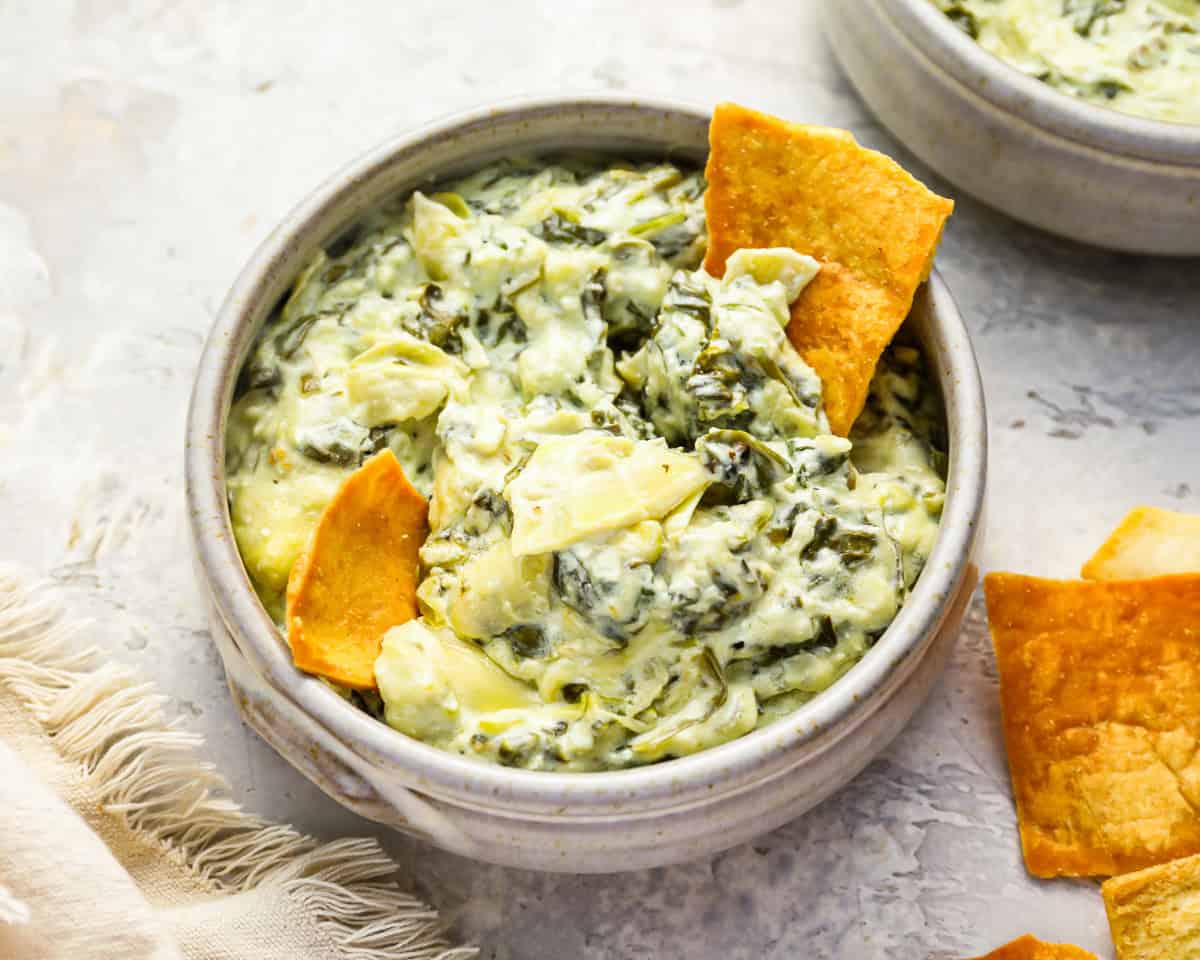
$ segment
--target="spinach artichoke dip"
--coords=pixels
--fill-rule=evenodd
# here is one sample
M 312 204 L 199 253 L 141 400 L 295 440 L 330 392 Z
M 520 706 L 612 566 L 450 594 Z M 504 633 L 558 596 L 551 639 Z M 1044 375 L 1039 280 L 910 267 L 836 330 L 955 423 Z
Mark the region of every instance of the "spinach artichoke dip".
M 950 19 L 992 54 L 1056 89 L 1089 102 L 1148 118 L 1185 123 L 1200 123 L 1200 0 L 933 0 Z
M 432 193 L 417 192 L 371 215 L 359 230 L 313 259 L 250 353 L 228 427 L 228 490 L 236 539 L 255 588 L 282 625 L 288 576 L 324 506 L 365 459 L 389 449 L 429 506 L 429 533 L 420 552 L 419 616 L 387 631 L 374 669 L 378 690 L 346 694 L 403 733 L 458 754 L 529 769 L 584 771 L 622 768 L 695 753 L 779 718 L 825 689 L 860 659 L 896 616 L 935 542 L 944 496 L 945 439 L 940 401 L 915 348 L 894 344 L 883 357 L 850 440 L 829 433 L 820 381 L 784 336 L 791 302 L 819 270 L 816 260 L 790 249 L 739 250 L 719 281 L 698 269 L 706 247 L 702 173 L 666 163 L 634 164 L 575 158 L 498 163 Z

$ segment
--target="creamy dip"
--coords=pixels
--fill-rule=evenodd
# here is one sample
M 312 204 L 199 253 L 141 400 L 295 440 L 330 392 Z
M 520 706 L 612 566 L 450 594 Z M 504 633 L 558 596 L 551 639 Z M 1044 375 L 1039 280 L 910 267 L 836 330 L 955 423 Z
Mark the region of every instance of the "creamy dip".
M 597 770 L 632 766 L 699 751 L 779 718 L 825 689 L 862 657 L 895 616 L 934 544 L 944 496 L 944 432 L 939 400 L 915 348 L 896 345 L 884 356 L 851 440 L 831 435 L 821 405 L 821 382 L 786 340 L 788 305 L 818 270 L 817 262 L 792 250 L 738 251 L 720 281 L 697 269 L 704 252 L 703 178 L 672 164 L 627 164 L 573 159 L 501 162 L 428 195 L 419 192 L 373 215 L 357 232 L 315 258 L 257 342 L 244 368 L 228 431 L 228 490 L 237 543 L 262 601 L 282 623 L 286 578 L 323 508 L 343 480 L 371 453 L 389 447 L 430 502 L 430 534 L 421 552 L 420 617 L 386 633 L 375 669 L 379 694 L 347 694 L 403 733 L 469 757 L 532 769 Z
M 1078 98 L 1130 114 L 1183 123 L 1200 123 L 1200 0 L 933 0 L 955 23 L 992 54 L 1053 87 Z

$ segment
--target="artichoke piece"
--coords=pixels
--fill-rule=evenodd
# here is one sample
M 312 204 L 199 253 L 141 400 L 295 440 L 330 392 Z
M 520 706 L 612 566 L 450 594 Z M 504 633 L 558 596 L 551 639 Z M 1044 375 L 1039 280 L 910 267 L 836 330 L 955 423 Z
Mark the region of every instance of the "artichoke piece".
M 436 742 L 452 736 L 467 718 L 535 708 L 540 702 L 534 690 L 506 673 L 475 646 L 460 640 L 449 630 L 431 628 L 420 620 L 412 620 L 390 630 L 384 635 L 381 652 L 375 663 L 375 674 L 385 706 L 385 720 L 391 726 L 411 736 Z
M 455 312 L 448 310 L 443 289 L 439 284 L 431 282 L 425 285 L 418 299 L 421 310 L 415 321 L 406 325 L 410 332 L 436 346 L 457 354 L 461 349 L 461 344 L 458 339 L 457 330 L 468 319 L 464 312 Z
M 624 528 L 644 520 L 660 519 L 710 481 L 708 475 L 693 455 L 669 449 L 662 441 L 633 440 L 589 429 L 576 434 L 543 439 L 529 461 L 504 490 L 513 515 L 513 553 L 518 556 L 556 551 L 588 537 Z
M 457 589 L 452 589 L 447 604 L 450 624 L 459 636 L 480 640 L 517 631 L 516 637 L 527 628 L 520 625 L 538 620 L 548 610 L 549 560 L 543 556 L 514 558 L 509 540 L 501 540 L 469 560 L 459 569 Z
M 468 370 L 460 360 L 450 356 L 432 344 L 405 333 L 397 333 L 360 354 L 351 362 L 346 378 L 348 398 L 355 407 L 355 419 L 369 426 L 421 419 L 436 412 L 450 395 L 463 388 Z
M 461 219 L 469 219 L 471 215 L 470 209 L 463 197 L 459 194 L 454 192 L 441 192 L 431 195 L 432 200 L 443 205 Z
M 758 720 L 757 701 L 750 685 L 728 683 L 716 659 L 706 647 L 685 664 L 682 674 L 663 699 L 662 707 L 666 716 L 662 723 L 631 740 L 631 749 L 643 760 L 658 760 L 673 755 L 685 755 L 735 738 L 753 729 Z

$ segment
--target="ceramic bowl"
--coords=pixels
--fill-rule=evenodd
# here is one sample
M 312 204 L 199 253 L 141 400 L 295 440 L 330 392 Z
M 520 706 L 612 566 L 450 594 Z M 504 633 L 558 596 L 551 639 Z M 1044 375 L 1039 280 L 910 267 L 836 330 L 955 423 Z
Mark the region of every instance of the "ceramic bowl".
M 605 872 L 659 865 L 710 854 L 783 824 L 846 784 L 892 739 L 922 702 L 945 662 L 977 576 L 972 557 L 984 493 L 986 430 L 981 383 L 968 335 L 946 287 L 936 273 L 921 290 L 908 322 L 934 369 L 947 407 L 950 459 L 944 519 L 936 546 L 905 607 L 881 639 L 843 679 L 781 722 L 700 754 L 638 769 L 598 773 L 537 773 L 482 764 L 410 739 L 353 707 L 322 682 L 293 668 L 287 645 L 250 586 L 232 535 L 223 468 L 225 426 L 237 373 L 258 330 L 313 252 L 381 199 L 510 154 L 568 148 L 671 157 L 702 164 L 707 150 L 708 113 L 684 105 L 628 99 L 576 98 L 526 101 L 466 114 L 387 142 L 327 181 L 287 217 L 248 262 L 220 311 L 199 366 L 188 420 L 186 459 L 187 494 L 200 578 L 210 601 L 212 633 L 222 656 L 233 696 L 246 721 L 301 772 L 344 806 L 461 855 L 516 867 L 573 872 Z
M 1121 251 L 1175 255 L 1200 255 L 1200 125 L 1177 124 L 1134 117 L 1078 100 L 1026 75 L 982 49 L 927 0 L 841 0 L 823 5 L 828 38 L 847 76 L 882 124 L 934 170 L 982 201 L 1022 221 L 1080 241 Z

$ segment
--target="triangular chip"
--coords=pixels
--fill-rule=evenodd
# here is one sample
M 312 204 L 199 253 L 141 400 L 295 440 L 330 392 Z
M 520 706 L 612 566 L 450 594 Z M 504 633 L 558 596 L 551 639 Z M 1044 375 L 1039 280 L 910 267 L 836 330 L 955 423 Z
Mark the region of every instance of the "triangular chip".
M 984 579 L 988 616 L 1000 674 L 1003 726 L 1026 866 L 1041 877 L 1111 875 L 1139 869 L 1200 851 L 1200 573 L 1118 581 L 1056 581 L 995 572 Z
M 1176 573 L 1200 572 L 1200 516 L 1179 513 L 1152 507 L 1141 506 L 1132 510 L 1082 569 L 1083 578 L 1098 580 L 1130 579 Z
M 1118 960 L 1181 960 L 1200 957 L 1200 856 L 1194 856 L 1107 880 L 1101 887 Z
M 288 637 L 296 667 L 354 689 L 375 688 L 374 666 L 385 630 L 416 617 L 416 591 L 419 575 L 419 552 L 428 532 L 428 503 L 409 483 L 400 464 L 389 449 L 370 459 L 344 481 L 322 514 L 307 547 L 295 563 L 288 582 L 286 616 Z
M 1076 946 L 1058 943 L 1047 943 L 1027 934 L 975 960 L 1098 960 L 1095 954 Z
M 709 235 L 705 269 L 714 276 L 722 276 L 727 257 L 739 248 L 789 247 L 820 260 L 822 269 L 793 305 L 788 334 L 796 349 L 823 380 L 825 409 L 834 433 L 845 436 L 863 407 L 876 363 L 909 312 L 916 289 L 928 275 L 941 232 L 954 203 L 931 192 L 888 157 L 860 146 L 847 131 L 794 124 L 732 104 L 718 104 L 711 123 L 705 204 Z

